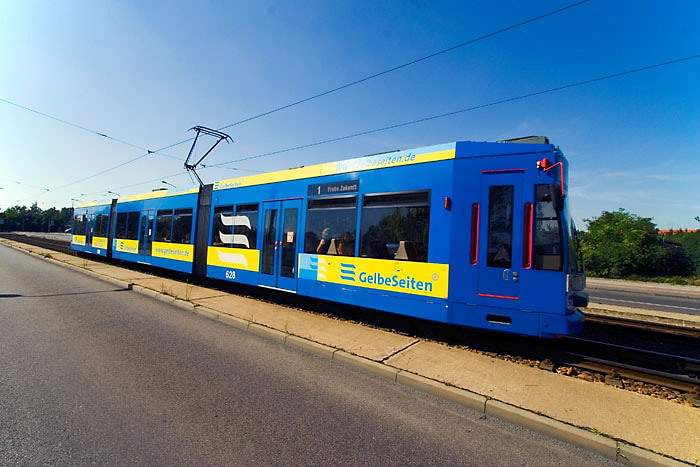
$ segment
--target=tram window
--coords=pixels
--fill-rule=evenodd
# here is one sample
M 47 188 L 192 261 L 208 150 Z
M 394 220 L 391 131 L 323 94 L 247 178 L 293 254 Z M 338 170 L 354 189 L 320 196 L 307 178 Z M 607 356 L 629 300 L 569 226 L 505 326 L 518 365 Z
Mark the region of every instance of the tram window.
M 109 220 L 109 216 L 105 214 L 98 216 L 101 217 L 100 227 L 100 229 L 99 233 L 101 237 L 107 237 L 108 231 Z
M 99 237 L 101 228 L 102 216 L 100 215 L 96 215 L 94 219 L 94 223 L 93 234 L 95 237 Z
M 307 206 L 304 252 L 328 255 L 355 256 L 355 245 L 357 218 L 357 196 L 340 196 L 309 199 Z
M 512 263 L 513 217 L 514 189 L 513 185 L 505 185 L 501 186 L 489 186 L 489 205 L 488 228 L 487 253 L 487 266 L 491 267 L 510 268 Z
M 85 227 L 86 229 L 85 216 L 83 215 L 79 215 L 74 217 L 74 224 L 72 234 L 75 235 L 85 235 Z
M 121 239 L 126 238 L 127 214 L 128 213 L 118 213 L 117 216 L 115 234 L 115 238 L 119 238 Z
M 193 209 L 176 209 L 174 212 L 173 230 L 172 243 L 191 244 L 192 215 Z
M 360 255 L 364 257 L 384 259 L 404 260 L 419 262 L 427 262 L 428 258 L 430 206 L 430 191 L 415 191 L 411 192 L 370 195 L 364 195 L 361 216 L 361 232 Z
M 171 234 L 173 222 L 173 210 L 158 210 L 157 214 L 155 232 L 155 237 L 154 241 L 161 242 L 171 242 L 172 237 Z
M 560 271 L 562 267 L 562 249 L 561 232 L 559 218 L 559 212 L 555 209 L 550 192 L 550 185 L 539 184 L 535 186 L 535 204 L 534 221 L 533 244 L 533 268 L 539 270 L 545 270 Z
M 109 233 L 110 221 L 110 216 L 106 214 L 104 216 L 103 214 L 102 231 L 102 235 L 103 237 L 107 237 Z
M 106 237 L 107 225 L 107 220 L 108 216 L 100 214 L 96 216 L 94 236 L 99 237 Z
M 232 235 L 233 217 L 233 205 L 228 206 L 219 206 L 215 208 L 214 213 L 211 244 L 212 246 L 223 247 L 230 247 L 232 242 L 231 235 Z
M 258 216 L 258 205 L 257 204 L 245 204 L 237 205 L 236 210 L 236 214 L 234 218 L 233 231 L 233 248 L 243 248 L 256 249 Z
M 137 211 L 127 213 L 127 217 L 126 238 L 132 240 L 137 240 L 139 232 L 139 221 L 140 213 Z

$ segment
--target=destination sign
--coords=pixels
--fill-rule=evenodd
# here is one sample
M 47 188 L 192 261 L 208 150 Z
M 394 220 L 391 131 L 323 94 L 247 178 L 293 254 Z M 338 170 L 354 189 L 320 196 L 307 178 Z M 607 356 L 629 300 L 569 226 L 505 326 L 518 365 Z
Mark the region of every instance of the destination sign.
M 307 195 L 310 196 L 315 196 L 350 193 L 359 191 L 359 180 L 351 180 L 353 181 L 332 182 L 334 183 L 315 184 L 309 185 Z

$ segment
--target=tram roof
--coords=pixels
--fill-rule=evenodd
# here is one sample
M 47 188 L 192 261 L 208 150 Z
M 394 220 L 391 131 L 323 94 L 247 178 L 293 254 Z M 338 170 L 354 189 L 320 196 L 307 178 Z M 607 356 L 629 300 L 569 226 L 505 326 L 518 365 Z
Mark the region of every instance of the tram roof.
M 552 151 L 554 147 L 545 139 L 528 139 L 533 137 L 495 142 L 479 142 L 467 141 L 455 142 L 408 150 L 381 153 L 333 162 L 324 163 L 253 175 L 215 181 L 212 186 L 215 191 L 278 182 L 295 180 L 346 173 L 402 166 L 460 158 L 482 157 L 486 155 L 509 155 L 538 152 Z M 197 193 L 198 187 L 179 191 L 160 190 L 121 197 L 119 203 Z M 79 208 L 110 204 L 109 202 L 92 201 L 78 205 Z

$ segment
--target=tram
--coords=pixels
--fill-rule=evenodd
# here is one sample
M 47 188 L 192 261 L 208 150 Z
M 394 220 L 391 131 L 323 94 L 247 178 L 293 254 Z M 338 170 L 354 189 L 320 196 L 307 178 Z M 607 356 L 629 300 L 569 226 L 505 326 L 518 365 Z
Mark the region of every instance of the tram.
M 113 200 L 111 204 L 90 203 L 75 208 L 72 248 L 80 251 L 226 281 L 252 285 L 444 323 L 549 338 L 581 332 L 584 317 L 578 308 L 586 306 L 585 279 L 567 193 L 568 163 L 562 152 L 544 137 L 529 137 L 499 142 L 457 142 L 225 180 L 186 191 L 159 191 Z

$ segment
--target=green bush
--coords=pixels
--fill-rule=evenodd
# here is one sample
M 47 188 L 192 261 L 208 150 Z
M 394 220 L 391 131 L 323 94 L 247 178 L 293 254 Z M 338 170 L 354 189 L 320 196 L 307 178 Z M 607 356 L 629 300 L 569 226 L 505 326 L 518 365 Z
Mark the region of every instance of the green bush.
M 682 248 L 667 248 L 658 236 L 656 226 L 650 219 L 637 216 L 621 208 L 617 211 L 610 212 L 604 211 L 598 218 L 586 219 L 588 231 L 581 236 L 581 248 L 586 271 L 592 275 L 601 277 L 624 278 L 634 275 L 647 277 L 656 276 L 687 276 L 693 274 L 695 265 Z
M 700 231 L 676 230 L 678 231 L 672 231 L 665 235 L 664 238 L 680 243 L 694 267 L 694 274 L 700 276 Z

